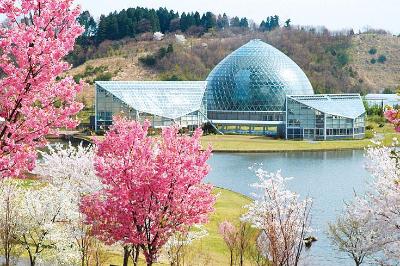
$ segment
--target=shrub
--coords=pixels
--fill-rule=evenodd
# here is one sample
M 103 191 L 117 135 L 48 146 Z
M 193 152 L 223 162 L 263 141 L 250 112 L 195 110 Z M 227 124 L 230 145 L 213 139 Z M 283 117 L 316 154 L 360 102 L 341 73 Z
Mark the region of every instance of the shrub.
M 76 74 L 78 75 L 74 75 L 73 78 L 76 83 L 79 83 L 80 81 L 83 77 L 83 75 L 81 74 Z
M 85 69 L 85 71 L 83 75 L 85 76 L 83 77 L 91 76 L 99 73 L 102 72 L 106 71 L 108 68 L 109 67 L 105 66 L 94 67 L 90 65 L 87 65 Z
M 368 53 L 372 55 L 375 55 L 377 53 L 377 49 L 375 48 L 371 48 Z
M 161 76 L 161 80 L 164 81 L 182 81 L 185 79 L 180 76 L 176 74 L 171 74 L 173 75 L 165 75 Z
M 337 55 L 337 59 L 340 65 L 343 66 L 348 64 L 349 62 L 349 56 L 345 53 L 340 53 Z
M 385 94 L 394 94 L 394 91 L 390 88 L 385 88 L 382 93 Z
M 146 56 L 141 57 L 140 56 L 139 61 L 142 63 L 147 66 L 154 66 L 156 63 L 156 57 L 153 55 L 148 55 Z
M 370 61 L 371 64 L 375 64 L 376 63 L 376 59 L 374 58 L 373 57 Z
M 366 130 L 370 130 L 374 129 L 374 126 L 372 125 L 367 125 L 366 128 Z
M 379 56 L 377 61 L 380 63 L 385 63 L 386 60 L 387 62 L 387 59 L 385 55 L 381 55 Z
M 385 118 L 381 116 L 377 115 L 370 115 L 372 116 L 368 116 L 368 121 L 371 122 L 379 124 L 381 124 L 385 123 Z
M 93 80 L 96 81 L 110 81 L 112 78 L 113 77 L 111 73 L 109 72 L 104 72 L 106 73 L 102 73 L 96 76 L 97 77 Z
M 374 137 L 374 133 L 371 131 L 366 131 L 365 134 L 365 138 L 370 139 L 372 139 Z

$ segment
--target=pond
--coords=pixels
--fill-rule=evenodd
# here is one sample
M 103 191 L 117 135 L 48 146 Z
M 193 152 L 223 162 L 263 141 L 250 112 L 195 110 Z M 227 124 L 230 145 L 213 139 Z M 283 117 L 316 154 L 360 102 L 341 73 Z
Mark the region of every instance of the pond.
M 319 239 L 307 252 L 307 265 L 354 265 L 344 254 L 336 253 L 326 236 L 328 222 L 334 221 L 343 206 L 344 201 L 351 200 L 355 192 L 360 193 L 365 191 L 368 174 L 364 168 L 364 151 L 360 150 L 348 151 L 304 152 L 254 154 L 242 153 L 231 154 L 227 153 L 215 153 L 210 161 L 212 169 L 206 180 L 216 186 L 229 189 L 250 196 L 256 191 L 249 185 L 258 181 L 254 173 L 248 169 L 256 163 L 261 164 L 264 170 L 273 171 L 281 170 L 284 177 L 294 177 L 288 183 L 289 188 L 304 197 L 309 196 L 313 198 L 312 215 L 312 226 L 316 231 L 312 233 Z

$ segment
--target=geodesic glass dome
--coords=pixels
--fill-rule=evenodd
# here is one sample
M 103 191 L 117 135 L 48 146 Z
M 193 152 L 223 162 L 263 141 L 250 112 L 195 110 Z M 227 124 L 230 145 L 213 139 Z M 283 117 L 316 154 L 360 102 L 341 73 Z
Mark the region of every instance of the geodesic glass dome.
M 314 94 L 313 88 L 305 74 L 298 65 L 287 56 L 275 48 L 259 40 L 252 40 L 233 52 L 220 62 L 212 71 L 207 79 L 207 111 L 284 111 L 285 107 L 285 99 L 286 95 L 310 95 Z

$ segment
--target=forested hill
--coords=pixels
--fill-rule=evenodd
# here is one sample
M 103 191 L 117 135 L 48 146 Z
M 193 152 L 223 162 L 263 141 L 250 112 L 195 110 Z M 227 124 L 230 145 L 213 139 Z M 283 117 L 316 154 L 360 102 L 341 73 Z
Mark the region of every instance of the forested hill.
M 229 17 L 225 14 L 218 15 L 208 12 L 201 14 L 197 12 L 180 14 L 163 8 L 157 10 L 142 8 L 132 8 L 103 16 L 96 22 L 88 12 L 83 12 L 79 19 L 86 29 L 85 34 L 79 39 L 75 50 L 67 59 L 77 67 L 70 72 L 77 78 L 91 82 L 96 79 L 135 80 L 204 80 L 213 67 L 228 54 L 251 39 L 258 38 L 276 47 L 293 59 L 306 73 L 317 93 L 359 92 L 363 93 L 395 90 L 400 84 L 400 38 L 381 31 L 372 31 L 356 34 L 351 30 L 339 32 L 331 32 L 323 28 L 292 26 L 290 19 L 282 23 L 277 15 L 268 17 L 257 26 L 247 18 Z M 166 35 L 162 41 L 154 40 L 153 33 L 158 31 L 162 32 Z M 176 39 L 175 34 L 185 35 L 186 41 Z

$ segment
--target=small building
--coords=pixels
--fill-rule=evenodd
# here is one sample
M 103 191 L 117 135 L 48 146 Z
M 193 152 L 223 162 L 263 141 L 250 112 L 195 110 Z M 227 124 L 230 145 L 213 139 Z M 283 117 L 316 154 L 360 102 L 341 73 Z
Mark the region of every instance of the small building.
M 139 121 L 149 120 L 154 128 L 161 128 L 176 123 L 182 127 L 192 129 L 201 126 L 206 118 L 206 106 L 203 97 L 206 87 L 206 82 L 202 81 L 181 81 L 177 82 L 173 81 L 97 81 L 95 85 L 95 130 L 104 129 L 111 125 L 113 116 L 122 113 L 129 118 Z
M 367 94 L 364 98 L 368 105 L 371 106 L 378 106 L 384 108 L 385 106 L 389 106 L 393 107 L 398 106 L 400 105 L 400 95 L 396 94 Z
M 330 140 L 335 139 L 362 139 L 365 135 L 365 110 L 360 94 L 321 94 L 318 95 L 287 96 L 286 107 L 286 139 Z

